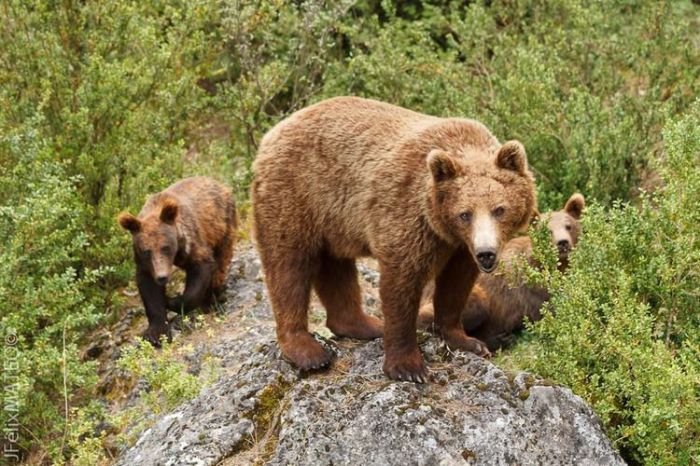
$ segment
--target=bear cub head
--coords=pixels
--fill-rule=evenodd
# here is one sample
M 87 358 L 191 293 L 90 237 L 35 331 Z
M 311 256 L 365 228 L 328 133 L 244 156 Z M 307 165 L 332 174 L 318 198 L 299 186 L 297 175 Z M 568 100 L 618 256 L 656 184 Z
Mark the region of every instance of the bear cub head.
M 581 228 L 580 219 L 585 207 L 585 201 L 583 196 L 579 193 L 574 193 L 568 200 L 562 210 L 542 214 L 538 222 L 539 224 L 546 225 L 551 233 L 551 238 L 553 243 L 557 249 L 561 270 L 565 269 L 568 265 L 569 254 L 576 245 L 581 233 Z
M 427 163 L 431 173 L 429 190 L 434 227 L 443 238 L 454 245 L 466 245 L 480 270 L 487 273 L 495 270 L 503 246 L 514 235 L 527 227 L 536 209 L 536 200 L 534 179 L 528 168 L 526 153 L 522 144 L 517 141 L 508 141 L 498 149 L 494 157 L 493 152 L 476 151 L 472 154 L 455 154 L 439 149 L 432 150 L 427 157 Z
M 179 246 L 178 239 L 177 217 L 179 209 L 177 201 L 171 198 L 166 198 L 157 204 L 157 208 L 153 209 L 144 215 L 142 214 L 138 217 L 126 212 L 119 214 L 118 223 L 132 234 L 134 252 L 136 262 L 141 268 L 149 273 L 155 282 L 162 286 L 166 285 L 170 278 Z

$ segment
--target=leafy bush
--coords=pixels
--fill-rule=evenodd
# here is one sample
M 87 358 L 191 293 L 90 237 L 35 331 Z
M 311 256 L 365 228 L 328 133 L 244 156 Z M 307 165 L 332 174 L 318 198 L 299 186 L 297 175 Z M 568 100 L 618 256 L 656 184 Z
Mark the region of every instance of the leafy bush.
M 194 375 L 187 373 L 185 365 L 177 361 L 176 356 L 181 353 L 192 353 L 193 349 L 190 345 L 178 348 L 164 341 L 162 352 L 157 350 L 147 342 L 141 341 L 139 345 L 127 348 L 120 360 L 119 365 L 130 373 L 134 378 L 143 380 L 149 387 L 144 400 L 150 410 L 156 413 L 167 412 L 185 400 L 193 398 L 200 390 L 204 384 Z
M 436 115 L 474 117 L 486 123 L 500 138 L 520 138 L 528 148 L 529 158 L 538 175 L 542 208 L 556 208 L 576 189 L 607 205 L 615 199 L 633 199 L 650 171 L 649 161 L 658 157 L 665 114 L 681 112 L 700 89 L 700 50 L 697 37 L 689 34 L 698 21 L 689 2 L 586 2 L 582 0 L 483 2 L 418 1 L 412 2 L 342 1 L 329 6 L 319 0 L 297 3 L 266 1 L 253 4 L 236 1 L 226 2 L 219 15 L 226 46 L 206 82 L 219 93 L 211 100 L 232 130 L 231 151 L 245 157 L 238 162 L 237 188 L 243 192 L 247 187 L 246 171 L 262 134 L 282 117 L 314 101 L 333 96 L 351 94 L 380 99 Z
M 79 347 L 88 331 L 118 309 L 112 292 L 131 275 L 129 237 L 117 228 L 114 216 L 124 207 L 138 210 L 146 195 L 195 169 L 186 156 L 185 138 L 196 124 L 207 94 L 195 83 L 210 61 L 209 35 L 218 33 L 210 21 L 217 10 L 214 2 L 141 2 L 133 1 L 61 3 L 13 0 L 2 4 L 0 64 L 0 213 L 0 334 L 16 335 L 19 367 L 16 393 L 22 429 L 19 436 L 19 447 L 59 463 L 71 455 L 67 441 L 74 421 L 71 408 L 82 405 L 92 395 L 97 379 L 93 363 L 81 361 Z M 198 161 L 196 172 L 207 166 L 206 160 Z M 0 422 L 10 413 L 3 411 Z
M 571 259 L 571 268 L 564 276 L 554 273 L 547 276 L 552 296 L 545 319 L 531 327 L 531 339 L 516 349 L 514 358 L 519 364 L 567 385 L 590 402 L 602 419 L 613 442 L 631 462 L 641 464 L 694 464 L 700 460 L 700 425 L 700 399 L 698 389 L 700 377 L 700 316 L 697 312 L 700 286 L 700 204 L 700 165 L 700 100 L 691 113 L 668 125 L 664 132 L 665 161 L 657 166 L 665 185 L 657 194 L 645 196 L 638 207 L 618 203 L 609 211 L 598 205 L 588 209 L 583 224 L 585 233 Z
M 94 286 L 108 268 L 91 269 L 80 261 L 91 240 L 83 228 L 87 211 L 78 192 L 79 178 L 67 176 L 63 163 L 53 161 L 54 152 L 36 139 L 36 133 L 1 139 L 0 144 L 9 152 L 17 154 L 21 161 L 10 171 L 0 176 L 0 190 L 5 196 L 0 206 L 0 332 L 4 338 L 18 339 L 12 357 L 19 367 L 12 380 L 23 430 L 19 434 L 19 445 L 26 448 L 37 438 L 53 441 L 51 449 L 57 457 L 63 448 L 60 440 L 66 429 L 64 406 L 73 406 L 75 393 L 80 389 L 93 386 L 96 380 L 92 365 L 81 361 L 78 347 L 82 334 L 100 320 Z M 12 413 L 2 409 L 0 420 L 4 426 Z
M 65 444 L 71 464 L 90 466 L 110 464 L 109 458 L 116 449 L 132 444 L 140 434 L 156 420 L 158 415 L 168 411 L 199 394 L 200 390 L 212 383 L 218 377 L 220 361 L 209 354 L 203 358 L 201 369 L 197 375 L 189 373 L 182 359 L 193 356 L 194 350 L 192 345 L 171 344 L 164 340 L 162 348 L 158 350 L 144 341 L 126 347 L 117 364 L 122 371 L 122 384 L 127 387 L 138 385 L 140 397 L 128 403 L 128 407 L 116 412 L 109 412 L 99 400 L 93 400 L 86 405 L 71 410 L 71 421 L 67 431 Z M 112 450 L 109 455 L 104 447 L 105 443 L 109 444 Z
M 585 192 L 587 197 L 607 204 L 616 199 L 629 199 L 648 170 L 648 161 L 657 157 L 665 106 L 671 112 L 681 111 L 699 90 L 700 50 L 687 34 L 691 25 L 678 4 L 654 2 L 516 1 L 500 2 L 426 2 L 409 12 L 389 5 L 383 15 L 364 14 L 342 29 L 350 44 L 348 65 L 332 66 L 326 76 L 325 96 L 347 93 L 364 95 L 386 100 L 437 115 L 467 116 L 481 120 L 501 138 L 518 138 L 524 142 L 538 178 L 541 209 L 558 208 L 574 190 Z
M 28 121 L 34 120 L 34 129 L 44 143 L 53 150 L 53 159 L 63 162 L 67 176 L 79 175 L 78 193 L 93 219 L 83 225 L 95 243 L 82 257 L 92 265 L 117 264 L 112 284 L 126 278 L 127 237 L 116 234 L 114 216 L 123 207 L 140 208 L 146 194 L 156 191 L 187 173 L 184 141 L 201 112 L 197 110 L 207 94 L 195 84 L 210 62 L 209 38 L 218 31 L 213 25 L 216 9 L 214 2 L 143 2 L 127 0 L 52 5 L 40 0 L 12 0 L 5 5 L 0 34 L 5 39 L 0 50 L 0 79 L 3 83 L 0 93 L 1 133 L 22 132 Z M 22 161 L 11 153 L 0 156 L 0 166 L 10 168 Z

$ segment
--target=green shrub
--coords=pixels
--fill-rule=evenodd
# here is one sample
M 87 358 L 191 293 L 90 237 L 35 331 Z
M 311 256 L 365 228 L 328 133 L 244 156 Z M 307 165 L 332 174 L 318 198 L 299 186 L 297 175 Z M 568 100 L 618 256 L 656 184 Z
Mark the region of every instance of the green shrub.
M 100 313 L 97 306 L 96 282 L 109 268 L 94 269 L 85 266 L 81 259 L 91 240 L 84 228 L 88 212 L 78 192 L 79 178 L 67 176 L 64 164 L 53 161 L 55 154 L 32 134 L 0 139 L 3 148 L 18 155 L 21 161 L 12 170 L 0 175 L 0 191 L 4 196 L 0 206 L 0 333 L 3 338 L 18 338 L 11 359 L 19 365 L 6 384 L 15 383 L 13 393 L 16 397 L 22 429 L 19 433 L 19 447 L 28 448 L 38 437 L 49 442 L 52 455 L 61 456 L 61 441 L 66 429 L 65 406 L 73 406 L 77 391 L 91 388 L 96 380 L 92 364 L 81 362 L 78 345 L 84 333 L 99 321 Z M 4 426 L 12 413 L 2 409 L 0 420 Z
M 572 256 L 570 270 L 563 276 L 554 272 L 547 277 L 552 295 L 548 312 L 542 321 L 532 326 L 530 339 L 517 348 L 512 358 L 520 365 L 565 384 L 587 400 L 601 417 L 611 440 L 629 461 L 639 464 L 694 464 L 700 460 L 700 426 L 697 421 L 700 417 L 700 316 L 697 311 L 700 300 L 700 203 L 700 101 L 691 113 L 668 125 L 664 132 L 664 162 L 657 165 L 665 185 L 658 193 L 644 197 L 638 207 L 618 203 L 609 211 L 596 204 L 588 209 L 583 221 L 584 235 Z
M 55 2 L 11 0 L 0 5 L 3 18 L 0 31 L 0 191 L 0 333 L 17 335 L 19 370 L 16 390 L 22 427 L 19 446 L 59 463 L 72 455 L 66 440 L 73 428 L 73 408 L 91 397 L 97 380 L 94 363 L 81 361 L 79 348 L 92 328 L 117 311 L 114 290 L 132 276 L 130 237 L 116 226 L 115 214 L 124 207 L 138 211 L 147 194 L 159 190 L 176 179 L 210 164 L 207 145 L 199 145 L 197 154 L 188 153 L 185 140 L 207 114 L 202 109 L 207 94 L 196 83 L 212 63 L 210 42 L 219 32 L 215 24 L 218 8 L 215 2 Z
M 630 199 L 649 168 L 648 161 L 657 158 L 665 107 L 671 112 L 682 111 L 700 90 L 700 50 L 687 33 L 696 25 L 681 5 L 671 2 L 589 2 L 574 0 L 548 1 L 521 0 L 500 2 L 425 2 L 409 12 L 384 1 L 385 10 L 364 10 L 341 30 L 350 46 L 348 63 L 329 66 L 323 97 L 349 93 L 382 99 L 432 114 L 471 117 L 485 122 L 499 138 L 518 138 L 524 142 L 538 178 L 541 209 L 558 208 L 574 190 L 585 192 L 588 198 L 608 204 L 615 199 Z
M 148 342 L 142 341 L 136 346 L 126 348 L 119 362 L 120 367 L 125 368 L 135 379 L 143 379 L 148 386 L 144 401 L 150 410 L 156 413 L 167 412 L 185 400 L 191 399 L 199 392 L 203 385 L 196 376 L 186 372 L 186 366 L 177 360 L 175 356 L 180 353 L 193 352 L 191 347 L 177 347 L 164 341 L 163 351 L 156 350 Z
M 212 60 L 210 42 L 219 34 L 215 25 L 217 10 L 215 2 L 175 2 L 119 0 L 112 2 L 65 3 L 58 5 L 39 0 L 13 0 L 4 5 L 0 36 L 4 38 L 0 54 L 0 81 L 4 83 L 0 90 L 1 133 L 23 131 L 28 121 L 35 120 L 33 129 L 52 151 L 54 159 L 63 162 L 67 176 L 79 175 L 78 193 L 93 219 L 83 225 L 95 242 L 82 257 L 93 267 L 107 263 L 116 265 L 107 285 L 114 285 L 127 278 L 128 235 L 117 235 L 114 217 L 124 206 L 138 211 L 147 194 L 161 189 L 190 171 L 185 155 L 185 139 L 203 114 L 199 109 L 206 98 L 205 91 L 196 85 L 199 76 L 207 72 Z M 10 154 L 2 154 L 0 166 L 10 168 L 21 161 Z

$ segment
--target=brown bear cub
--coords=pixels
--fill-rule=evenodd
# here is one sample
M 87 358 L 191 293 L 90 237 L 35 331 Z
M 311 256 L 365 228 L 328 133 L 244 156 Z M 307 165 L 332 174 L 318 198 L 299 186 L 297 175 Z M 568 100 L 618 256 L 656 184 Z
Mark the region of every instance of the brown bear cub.
M 270 130 L 262 140 L 253 168 L 255 177 L 252 187 L 256 239 L 277 324 L 277 340 L 285 357 L 304 370 L 328 366 L 332 357 L 308 331 L 307 312 L 312 286 L 327 311 L 327 326 L 335 335 L 363 339 L 384 337 L 384 371 L 391 379 L 425 381 L 426 369 L 417 343 L 416 323 L 423 287 L 436 276 L 435 310 L 437 327 L 449 346 L 487 356 L 489 351 L 482 342 L 465 334 L 459 317 L 479 270 L 490 272 L 496 267 L 503 245 L 517 232 L 526 227 L 536 208 L 535 186 L 523 146 L 515 140 L 502 144 L 478 121 L 455 118 L 437 118 L 373 100 L 350 97 L 329 99 L 295 113 Z M 379 262 L 383 322 L 363 313 L 355 258 L 373 255 Z
M 148 199 L 137 217 L 125 212 L 118 216 L 119 225 L 132 233 L 137 285 L 146 311 L 149 325 L 143 337 L 158 347 L 162 335 L 170 338 L 170 330 L 167 318 L 167 310 L 188 312 L 195 308 L 210 304 L 213 297 L 221 291 L 225 282 L 234 247 L 237 222 L 235 205 L 230 191 L 217 181 L 204 177 L 195 177 L 185 179 L 152 196 Z M 186 283 L 183 295 L 168 299 L 166 295 L 166 287 L 174 265 L 186 271 Z
M 535 322 L 541 318 L 540 309 L 549 296 L 545 288 L 534 286 L 528 286 L 524 283 L 513 285 L 513 279 L 516 274 L 518 258 L 524 258 L 533 268 L 538 266 L 532 256 L 532 244 L 529 237 L 525 236 L 510 240 L 503 249 L 502 260 L 503 270 L 487 275 L 480 275 L 472 291 L 462 314 L 462 322 L 466 332 L 485 342 L 491 351 L 508 346 L 513 340 L 513 333 L 524 328 L 524 317 Z M 571 196 L 563 210 L 541 214 L 537 225 L 545 226 L 550 230 L 552 242 L 558 250 L 559 268 L 563 272 L 568 266 L 569 253 L 576 246 L 581 231 L 580 218 L 585 205 L 584 197 L 578 193 Z M 430 296 L 434 290 L 429 286 L 425 289 L 424 302 L 419 315 L 419 326 L 428 327 L 433 319 Z

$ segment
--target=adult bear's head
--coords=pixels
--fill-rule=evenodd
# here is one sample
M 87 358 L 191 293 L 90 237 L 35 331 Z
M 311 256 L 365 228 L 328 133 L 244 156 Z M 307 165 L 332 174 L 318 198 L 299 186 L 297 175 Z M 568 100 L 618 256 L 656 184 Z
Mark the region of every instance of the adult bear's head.
M 509 141 L 495 150 L 471 148 L 456 153 L 435 149 L 428 154 L 427 164 L 431 174 L 429 183 L 431 210 L 437 232 L 454 244 L 462 244 L 468 248 L 479 268 L 484 272 L 492 272 L 496 267 L 502 247 L 513 235 L 526 229 L 536 210 L 536 199 L 534 179 L 528 167 L 524 146 L 519 141 Z

